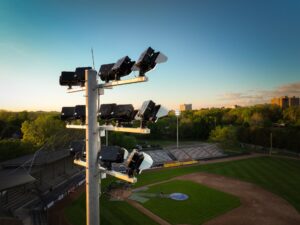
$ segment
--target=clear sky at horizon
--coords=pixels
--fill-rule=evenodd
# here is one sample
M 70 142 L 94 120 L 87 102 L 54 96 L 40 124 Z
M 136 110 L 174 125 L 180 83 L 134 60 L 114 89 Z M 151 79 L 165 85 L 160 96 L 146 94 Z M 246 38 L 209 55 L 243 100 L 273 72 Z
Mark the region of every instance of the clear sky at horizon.
M 84 103 L 83 93 L 67 94 L 64 87 L 59 86 L 58 79 L 62 70 L 73 70 L 79 66 L 92 66 L 90 50 L 93 46 L 95 58 L 95 66 L 98 71 L 101 64 L 111 63 L 126 55 L 136 60 L 142 51 L 149 46 L 166 54 L 169 58 L 168 62 L 160 65 L 148 75 L 150 82 L 106 90 L 106 94 L 101 98 L 101 102 L 132 103 L 137 107 L 145 100 L 151 99 L 173 109 L 182 103 L 192 103 L 194 108 L 239 104 L 244 105 L 266 102 L 272 97 L 278 95 L 300 95 L 300 1 L 294 0 L 253 1 L 232 0 L 222 1 L 210 0 L 160 1 L 156 0 L 148 1 L 129 0 L 91 1 L 54 0 L 50 1 L 27 1 L 1 0 L 0 5 L 0 77 L 2 86 L 0 90 L 0 109 L 19 110 L 60 110 L 62 106 L 70 106 Z

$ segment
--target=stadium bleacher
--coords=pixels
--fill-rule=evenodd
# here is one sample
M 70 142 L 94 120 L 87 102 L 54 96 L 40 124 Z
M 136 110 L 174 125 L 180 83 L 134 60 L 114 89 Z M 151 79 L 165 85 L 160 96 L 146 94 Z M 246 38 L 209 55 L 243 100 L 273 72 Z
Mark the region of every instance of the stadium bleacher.
M 176 157 L 178 161 L 197 160 L 215 158 L 225 156 L 225 155 L 221 149 L 219 148 L 217 144 L 207 143 L 200 143 L 202 144 L 193 145 L 179 146 L 181 147 L 177 149 L 175 146 L 166 148 L 167 152 L 168 151 Z
M 148 151 L 144 151 L 152 157 L 153 161 L 153 166 L 158 166 L 164 164 L 165 162 L 169 162 L 174 161 L 172 157 L 174 156 L 171 156 L 170 158 L 170 153 L 168 151 L 162 150 L 152 150 Z
M 175 161 L 184 161 L 199 160 L 215 158 L 221 157 L 225 156 L 225 155 L 221 149 L 219 148 L 217 144 L 207 143 L 202 143 L 198 144 L 192 145 L 187 145 L 181 146 L 178 148 L 175 146 L 166 147 L 165 149 L 159 149 L 143 150 L 147 153 L 152 157 L 154 164 L 153 162 L 153 167 L 161 166 L 165 163 Z

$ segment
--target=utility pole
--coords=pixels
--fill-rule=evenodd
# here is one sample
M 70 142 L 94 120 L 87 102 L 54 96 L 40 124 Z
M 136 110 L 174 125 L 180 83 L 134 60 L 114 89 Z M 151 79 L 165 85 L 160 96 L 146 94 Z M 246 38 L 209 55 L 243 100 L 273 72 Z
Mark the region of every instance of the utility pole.
M 177 120 L 177 150 L 179 147 L 179 121 L 180 111 L 178 110 L 176 110 L 175 113 Z
M 269 154 L 271 157 L 272 151 L 272 140 L 273 142 L 272 138 L 273 140 L 272 133 L 271 131 L 270 136 L 270 149 Z
M 179 132 L 178 119 L 178 115 L 177 117 L 177 148 L 179 148 Z
M 100 221 L 99 208 L 101 179 L 99 179 L 98 161 L 97 157 L 101 147 L 99 131 L 97 120 L 97 100 L 98 96 L 97 81 L 97 72 L 94 70 L 85 70 L 85 76 L 86 80 L 85 85 L 86 109 L 86 114 L 87 118 L 86 123 L 86 225 L 99 225 Z
M 105 133 L 106 139 L 106 146 L 108 146 L 108 131 L 106 129 Z

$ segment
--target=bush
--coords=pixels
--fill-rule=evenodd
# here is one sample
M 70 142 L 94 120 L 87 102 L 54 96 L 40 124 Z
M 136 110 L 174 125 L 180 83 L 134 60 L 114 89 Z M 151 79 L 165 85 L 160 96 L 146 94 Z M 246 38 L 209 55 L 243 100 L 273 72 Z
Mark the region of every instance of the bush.
M 123 147 L 129 150 L 134 148 L 137 144 L 136 138 L 133 136 L 127 135 L 121 134 L 123 133 L 113 132 L 109 132 L 109 144 L 112 145 L 117 145 L 121 147 Z
M 250 128 L 244 127 L 240 127 L 238 130 L 237 135 L 238 141 L 245 143 L 257 145 L 269 148 L 271 139 L 270 138 L 271 132 L 272 134 L 273 147 L 275 148 L 291 150 L 296 152 L 300 152 L 300 130 L 297 128 L 270 128 L 248 127 Z
M 210 139 L 212 141 L 219 142 L 228 145 L 235 145 L 237 142 L 237 135 L 236 128 L 232 126 L 220 127 L 222 126 L 218 126 L 213 130 L 211 131 L 209 140 Z
M 0 140 L 0 161 L 3 161 L 11 159 L 24 155 L 33 153 L 36 149 L 34 146 L 28 143 L 24 143 L 19 140 L 11 139 Z

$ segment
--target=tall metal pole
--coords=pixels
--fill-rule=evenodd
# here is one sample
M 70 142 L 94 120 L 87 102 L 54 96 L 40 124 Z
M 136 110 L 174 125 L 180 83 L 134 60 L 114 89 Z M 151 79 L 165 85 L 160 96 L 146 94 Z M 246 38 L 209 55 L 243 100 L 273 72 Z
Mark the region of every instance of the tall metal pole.
M 272 144 L 273 140 L 271 139 L 273 139 L 272 135 L 272 131 L 270 134 L 270 150 L 269 155 L 273 154 L 272 153 Z
M 105 133 L 106 139 L 106 146 L 108 146 L 108 131 L 106 129 Z
M 179 132 L 178 119 L 179 116 L 175 116 L 177 117 L 177 148 L 179 148 Z
M 85 94 L 86 100 L 86 156 L 86 225 L 100 225 L 99 204 L 99 197 L 101 180 L 99 178 L 98 164 L 97 162 L 98 152 L 100 149 L 100 142 L 98 126 L 97 119 L 97 100 L 98 96 L 97 81 L 97 72 L 94 70 L 86 70 L 85 73 L 86 82 L 85 84 L 86 90 Z

